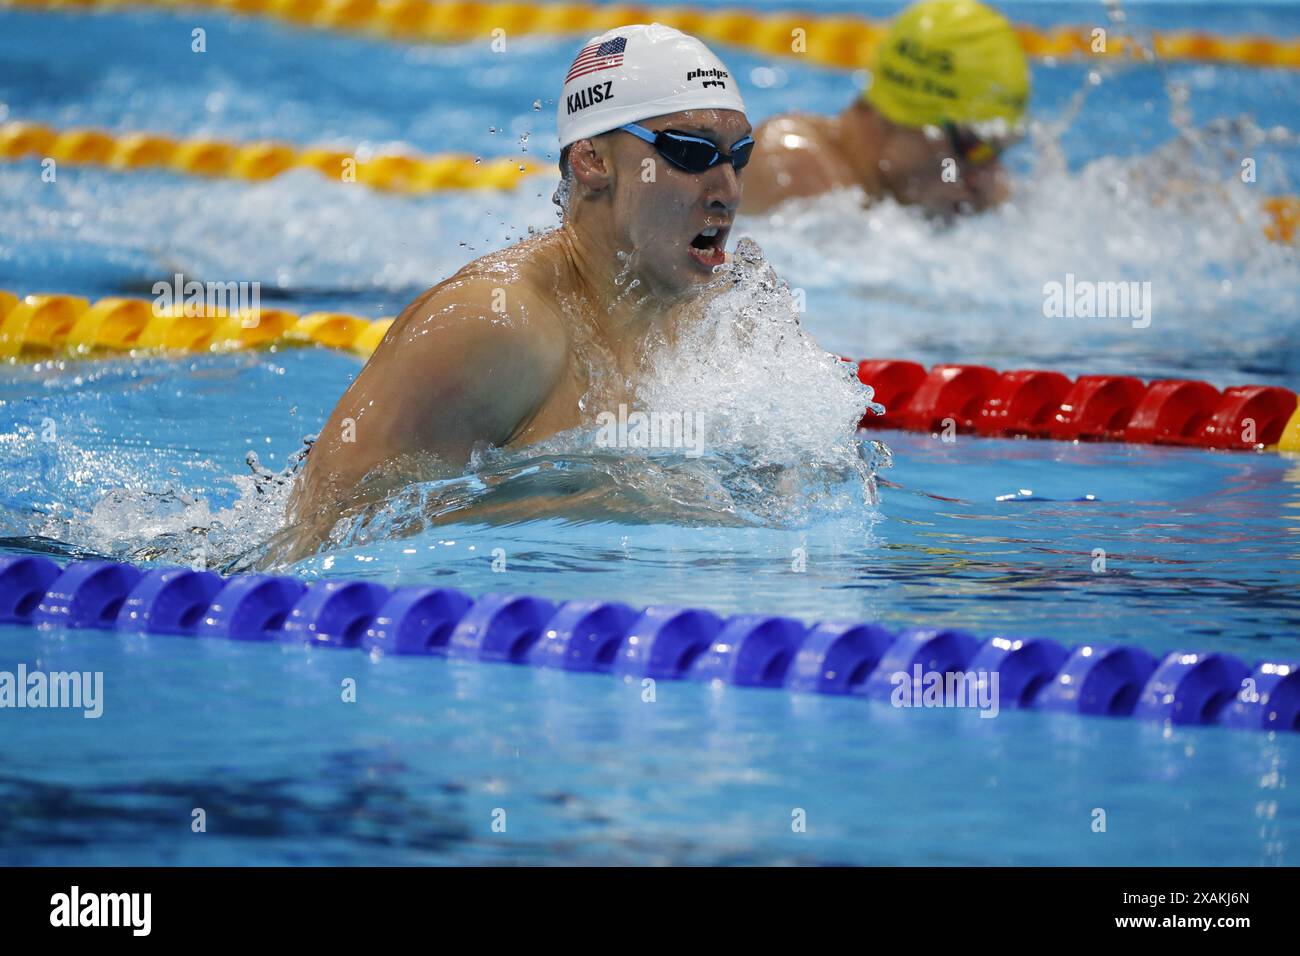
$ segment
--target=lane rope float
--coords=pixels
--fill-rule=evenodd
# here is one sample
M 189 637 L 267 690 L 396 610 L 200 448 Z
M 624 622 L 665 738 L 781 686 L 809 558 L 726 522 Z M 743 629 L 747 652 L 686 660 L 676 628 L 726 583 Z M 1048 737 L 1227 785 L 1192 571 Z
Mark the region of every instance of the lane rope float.
M 988 436 L 1173 445 L 1220 449 L 1300 451 L 1300 401 L 1295 392 L 1278 386 L 1244 385 L 1219 390 L 1204 381 L 1177 379 L 1145 381 L 1130 376 L 1086 375 L 1073 380 L 1058 372 L 1039 370 L 1000 371 L 981 365 L 941 364 L 929 368 L 907 360 L 870 359 L 857 362 L 857 375 L 887 410 L 885 416 L 865 415 L 859 427 L 868 430 L 893 428 L 941 434 L 948 431 Z M 395 319 L 373 320 L 345 313 L 317 312 L 300 315 L 286 310 L 261 308 L 254 313 L 185 308 L 157 309 L 150 300 L 109 296 L 91 304 L 85 297 L 37 293 L 21 298 L 0 289 L 0 359 L 95 358 L 115 353 L 202 352 L 316 344 L 369 356 L 376 349 Z
M 378 190 L 414 194 L 465 189 L 513 190 L 525 177 L 554 172 L 554 163 L 507 156 L 488 159 L 459 152 L 428 156 L 400 152 L 380 153 L 359 159 L 355 153 L 331 147 L 298 147 L 276 142 L 232 143 L 210 138 L 182 139 L 141 131 L 121 133 L 85 127 L 62 129 L 33 122 L 16 120 L 0 123 L 0 160 L 50 159 L 71 165 L 96 165 L 118 170 L 161 169 L 198 176 L 264 181 L 292 169 L 314 169 L 327 179 L 343 182 L 358 182 Z M 1300 196 L 1271 196 L 1260 204 L 1266 218 L 1264 233 L 1273 242 L 1293 242 L 1300 224 Z
M 104 353 L 164 351 L 190 353 L 288 345 L 320 344 L 333 349 L 348 349 L 367 356 L 375 350 L 394 319 L 372 320 L 344 313 L 316 312 L 303 315 L 274 308 L 230 312 L 177 303 L 170 309 L 158 309 L 151 300 L 123 297 L 105 297 L 92 304 L 84 297 L 56 294 L 35 294 L 20 298 L 0 289 L 0 358 L 14 359 L 20 355 L 35 356 L 97 357 Z
M 895 632 L 871 623 L 828 621 L 811 624 L 790 617 L 740 614 L 724 618 L 706 609 L 660 606 L 636 608 L 614 601 L 553 601 L 524 595 L 494 593 L 475 598 L 448 587 L 387 587 L 368 581 L 321 581 L 309 585 L 293 577 L 247 574 L 224 579 L 214 572 L 184 568 L 141 569 L 126 563 L 79 561 L 63 566 L 39 556 L 0 557 L 0 623 L 42 628 L 76 628 L 186 638 L 288 643 L 402 656 L 439 656 L 609 674 L 625 680 L 684 680 L 872 699 L 901 705 L 904 695 L 919 702 L 937 684 L 991 707 L 1145 719 L 1172 725 L 1220 726 L 1269 731 L 1300 730 L 1300 662 L 1268 657 L 1250 665 L 1229 653 L 1174 651 L 1159 659 L 1139 646 L 1091 644 L 1067 647 L 1049 638 L 999 635 L 985 641 L 960 629 L 912 629 Z
M 1262 205 L 1263 210 L 1268 219 L 1264 229 L 1265 235 L 1274 242 L 1289 243 L 1294 242 L 1300 229 L 1300 197 L 1292 196 L 1276 196 L 1266 199 Z
M 554 164 L 517 157 L 480 158 L 469 154 L 440 154 L 382 153 L 358 158 L 356 153 L 329 147 L 297 147 L 282 142 L 266 141 L 239 143 L 206 138 L 181 139 L 143 131 L 114 132 L 91 128 L 58 129 L 36 122 L 12 121 L 0 123 L 0 160 L 52 159 L 61 164 L 103 166 L 117 171 L 162 170 L 204 177 L 264 181 L 296 168 L 314 169 L 327 179 L 343 182 L 357 182 L 378 190 L 415 194 L 464 189 L 514 190 L 525 177 L 554 172 Z M 1266 217 L 1264 233 L 1272 242 L 1291 243 L 1300 227 L 1300 196 L 1273 196 L 1260 203 Z
M 791 12 L 765 12 L 731 8 L 719 10 L 614 4 L 599 6 L 570 3 L 475 2 L 471 0 L 218 0 L 214 2 L 179 0 L 0 0 L 0 6 L 65 11 L 154 7 L 175 10 L 210 9 L 243 16 L 272 18 L 305 27 L 370 34 L 403 41 L 462 41 L 534 34 L 596 34 L 629 23 L 661 22 L 711 43 L 725 44 L 771 55 L 802 58 L 823 65 L 855 69 L 871 62 L 873 53 L 889 23 L 850 15 L 816 15 Z M 1155 54 L 1166 61 L 1201 61 L 1300 69 L 1300 39 L 1259 36 L 1218 36 L 1197 30 L 1153 31 L 1149 41 Z M 1103 25 L 1040 28 L 1019 23 L 1014 29 L 1028 56 L 1043 58 L 1141 56 L 1140 50 L 1121 36 L 1109 36 L 1099 51 L 1094 49 L 1093 31 Z
M 1171 445 L 1221 449 L 1300 451 L 1300 400 L 1292 390 L 1276 386 L 1244 385 L 1219 390 L 1205 381 L 1174 379 L 1143 381 L 1133 376 L 1085 375 L 1073 380 L 1058 372 L 1038 370 L 998 371 L 983 365 L 939 364 L 928 370 L 918 363 L 898 360 L 864 360 L 857 365 L 858 380 L 873 387 L 876 400 L 887 408 L 885 416 L 866 415 L 859 426 L 865 429 L 892 428 L 934 433 L 957 432 L 988 436 Z
M 97 165 L 119 170 L 164 170 L 191 175 L 263 181 L 295 168 L 313 169 L 329 180 L 355 182 L 380 190 L 408 193 L 424 193 L 457 189 L 513 189 L 527 176 L 550 170 L 554 165 L 521 158 L 503 157 L 486 159 L 467 154 L 424 155 L 401 153 L 381 153 L 360 158 L 353 152 L 327 147 L 297 147 L 277 141 L 241 143 L 205 138 L 180 139 L 147 132 L 116 133 L 90 128 L 57 129 L 38 123 L 14 121 L 0 124 L 0 160 L 49 159 L 72 165 Z

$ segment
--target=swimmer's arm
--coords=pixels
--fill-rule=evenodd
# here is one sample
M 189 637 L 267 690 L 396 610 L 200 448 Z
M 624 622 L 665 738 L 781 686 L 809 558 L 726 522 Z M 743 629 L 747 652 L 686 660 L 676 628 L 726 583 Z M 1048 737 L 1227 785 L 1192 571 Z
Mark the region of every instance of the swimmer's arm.
M 804 198 L 828 192 L 839 185 L 823 167 L 821 163 L 796 155 L 765 156 L 761 161 L 757 149 L 754 158 L 742 174 L 742 201 L 740 209 L 741 214 L 755 214 L 767 212 L 789 199 Z
M 742 174 L 742 215 L 767 212 L 789 199 L 815 196 L 849 184 L 854 180 L 850 171 L 828 163 L 826 146 L 799 116 L 776 118 L 761 125 L 755 134 L 756 144 L 752 158 Z
M 511 289 L 505 299 L 514 299 L 514 310 L 497 313 L 490 307 L 502 289 L 495 284 L 480 283 L 459 287 L 447 301 L 435 299 L 420 308 L 395 339 L 386 380 L 405 400 L 392 426 L 393 443 L 401 450 L 416 449 L 432 453 L 456 467 L 466 464 L 475 445 L 504 445 L 547 399 L 561 372 L 563 353 L 528 316 L 527 304 Z
M 561 364 L 554 354 L 556 349 L 527 318 L 522 303 L 514 314 L 497 314 L 491 310 L 496 286 L 471 281 L 421 297 L 404 312 L 338 404 L 309 455 L 299 516 L 349 500 L 358 481 L 378 466 L 406 456 L 434 457 L 452 469 L 463 468 L 476 444 L 503 444 L 546 401 Z

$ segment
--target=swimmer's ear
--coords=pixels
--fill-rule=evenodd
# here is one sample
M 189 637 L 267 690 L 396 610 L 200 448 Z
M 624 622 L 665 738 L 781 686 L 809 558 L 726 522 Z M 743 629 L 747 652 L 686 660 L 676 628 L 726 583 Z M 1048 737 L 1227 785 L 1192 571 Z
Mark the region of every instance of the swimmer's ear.
M 583 139 L 572 144 L 569 154 L 569 165 L 575 179 L 589 190 L 599 193 L 610 185 L 610 165 L 606 157 L 599 152 L 591 139 Z

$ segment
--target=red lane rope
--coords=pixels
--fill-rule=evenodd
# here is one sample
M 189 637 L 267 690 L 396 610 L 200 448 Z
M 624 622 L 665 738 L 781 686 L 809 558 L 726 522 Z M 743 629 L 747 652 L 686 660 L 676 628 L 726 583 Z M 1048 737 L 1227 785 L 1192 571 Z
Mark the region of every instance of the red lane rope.
M 868 413 L 860 423 L 860 428 L 1091 441 L 1113 441 L 1229 449 L 1254 449 L 1281 444 L 1286 449 L 1300 433 L 1300 403 L 1295 392 L 1276 386 L 1246 385 L 1219 390 L 1204 381 L 1173 379 L 1145 382 L 1132 376 L 1086 375 L 1073 380 L 1058 372 L 1037 370 L 1000 371 L 981 365 L 943 364 L 928 369 L 912 361 L 871 359 L 857 362 L 858 379 L 875 390 L 875 400 L 887 408 L 883 417 Z

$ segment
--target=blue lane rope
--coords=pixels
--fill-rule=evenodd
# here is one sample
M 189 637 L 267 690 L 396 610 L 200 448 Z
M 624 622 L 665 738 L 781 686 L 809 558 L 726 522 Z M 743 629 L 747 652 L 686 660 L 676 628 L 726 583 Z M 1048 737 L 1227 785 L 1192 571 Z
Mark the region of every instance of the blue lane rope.
M 250 574 L 224 579 L 214 572 L 177 568 L 143 570 L 125 563 L 81 561 L 62 566 L 42 556 L 0 557 L 0 623 L 254 641 L 279 641 L 407 655 L 433 655 L 607 673 L 626 678 L 683 679 L 890 700 L 901 674 L 997 673 L 998 707 L 1142 718 L 1184 725 L 1211 725 L 1268 730 L 1300 730 L 1300 664 L 1293 660 L 1262 660 L 1252 668 L 1230 654 L 1174 651 L 1160 661 L 1139 647 L 1087 644 L 1068 649 L 1048 638 L 999 636 L 984 641 L 960 629 L 894 631 L 869 623 L 821 622 L 812 625 L 783 616 L 737 615 L 725 619 L 705 609 L 653 606 L 639 610 L 617 602 L 570 601 L 557 604 L 538 597 L 493 593 L 475 599 L 451 588 L 391 588 L 365 581 L 322 581 L 309 585 L 290 577 Z

